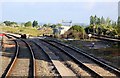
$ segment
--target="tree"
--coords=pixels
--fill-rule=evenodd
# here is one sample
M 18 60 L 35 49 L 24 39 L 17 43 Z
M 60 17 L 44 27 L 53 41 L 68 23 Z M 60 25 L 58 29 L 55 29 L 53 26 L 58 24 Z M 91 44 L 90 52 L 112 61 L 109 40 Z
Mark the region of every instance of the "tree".
M 114 29 L 117 25 L 115 21 L 112 21 L 112 26 Z
M 11 21 L 10 26 L 17 26 L 17 23 L 16 22 L 12 22 Z
M 31 21 L 29 21 L 25 23 L 25 27 L 31 27 L 32 25 Z
M 105 20 L 103 16 L 101 18 L 101 24 L 105 24 Z
M 109 17 L 107 17 L 106 22 L 106 24 L 107 26 L 111 24 L 111 21 Z
M 38 22 L 34 20 L 32 24 L 33 27 L 38 26 Z
M 46 27 L 49 25 L 45 24 L 42 26 Z
M 94 24 L 94 17 L 92 15 L 90 18 L 90 25 Z
M 100 25 L 100 20 L 101 22 L 100 18 L 98 18 L 97 17 L 96 24 Z
M 11 24 L 11 22 L 9 21 L 4 21 L 3 24 L 4 22 L 6 26 L 10 26 Z
M 74 30 L 78 32 L 83 32 L 84 30 L 84 28 L 78 25 L 75 25 L 70 28 L 70 29 Z
M 119 26 L 120 28 L 120 15 L 117 20 L 117 26 Z
M 6 26 L 18 25 L 17 24 L 16 22 L 7 21 L 2 22 L 5 23 Z
M 54 24 L 49 27 L 54 28 L 58 27 Z
M 17 23 L 16 22 L 12 22 L 9 24 L 16 24 L 17 26 Z
M 94 19 L 94 24 L 96 24 L 97 20 L 97 16 L 95 14 Z
M 57 24 L 56 25 L 56 26 L 61 27 L 63 25 L 59 23 Z
M 90 19 L 90 25 L 94 25 L 92 24 L 96 25 L 94 24 L 100 24 L 101 19 L 99 18 L 95 15 L 96 16 L 91 16 Z
M 120 15 L 117 20 L 117 28 L 116 28 L 119 36 L 120 34 Z
M 69 38 L 82 39 L 84 39 L 84 35 L 86 34 L 83 27 L 78 25 L 76 25 L 72 26 L 66 33 L 65 31 L 64 37 Z

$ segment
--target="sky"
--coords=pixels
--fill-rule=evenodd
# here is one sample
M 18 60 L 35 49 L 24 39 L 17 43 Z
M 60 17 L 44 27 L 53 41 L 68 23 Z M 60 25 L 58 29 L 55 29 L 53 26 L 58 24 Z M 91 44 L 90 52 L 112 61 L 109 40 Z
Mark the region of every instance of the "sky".
M 18 22 L 24 22 L 36 20 L 40 23 L 61 23 L 62 20 L 68 21 L 72 20 L 74 24 L 75 23 L 82 23 L 89 24 L 89 19 L 91 15 L 98 15 L 96 16 L 100 17 L 104 16 L 106 18 L 108 17 L 115 21 L 117 20 L 118 14 L 118 0 L 83 0 L 85 1 L 81 0 L 1 0 L 0 3 L 0 22 L 6 21 L 6 20 Z

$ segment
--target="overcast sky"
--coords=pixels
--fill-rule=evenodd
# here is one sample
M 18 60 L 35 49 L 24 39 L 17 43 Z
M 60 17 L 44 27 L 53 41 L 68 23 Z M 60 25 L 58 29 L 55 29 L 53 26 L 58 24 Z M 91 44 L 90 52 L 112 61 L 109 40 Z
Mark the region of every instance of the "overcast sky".
M 67 20 L 67 21 L 71 20 L 75 23 L 84 23 L 89 24 L 89 17 L 92 15 L 97 15 L 99 17 L 104 16 L 105 18 L 109 17 L 113 20 L 115 21 L 117 20 L 118 12 L 118 0 L 30 0 L 32 1 L 28 0 L 1 0 L 0 3 L 0 21 L 4 21 L 6 20 L 19 22 L 23 22 L 36 20 L 42 23 L 57 23 L 62 21 L 60 20 Z

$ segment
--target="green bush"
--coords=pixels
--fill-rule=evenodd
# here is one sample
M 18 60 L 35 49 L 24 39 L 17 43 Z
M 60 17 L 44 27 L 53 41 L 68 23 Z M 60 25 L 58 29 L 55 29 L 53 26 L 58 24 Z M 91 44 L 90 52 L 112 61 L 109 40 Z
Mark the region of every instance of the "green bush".
M 67 32 L 64 32 L 66 33 L 62 35 L 61 38 L 69 38 L 78 39 L 82 39 L 83 37 L 84 34 L 85 36 L 84 28 L 78 25 L 76 25 L 72 26 Z

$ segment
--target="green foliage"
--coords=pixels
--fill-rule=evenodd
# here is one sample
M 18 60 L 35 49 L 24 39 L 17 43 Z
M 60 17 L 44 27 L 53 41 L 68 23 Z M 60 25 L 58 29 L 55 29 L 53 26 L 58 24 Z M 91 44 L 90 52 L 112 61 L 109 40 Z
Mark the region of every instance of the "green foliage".
M 120 15 L 117 20 L 117 26 L 115 27 L 118 35 L 120 36 Z
M 31 21 L 29 21 L 25 23 L 24 26 L 27 27 L 31 27 L 32 25 Z
M 96 24 L 97 18 L 96 14 L 94 17 L 94 24 Z
M 4 22 L 6 26 L 10 26 L 11 24 L 11 22 L 9 21 L 4 21 L 3 24 Z
M 32 24 L 33 28 L 34 27 L 38 26 L 38 22 L 34 20 Z
M 15 22 L 11 22 L 11 24 L 18 24 Z
M 65 34 L 60 37 L 64 38 L 70 38 L 79 39 L 84 38 L 85 32 L 84 33 L 84 28 L 78 25 L 76 25 L 72 26 L 66 33 L 65 31 Z
M 61 27 L 63 25 L 59 23 L 57 24 L 56 25 L 56 26 Z
M 93 32 L 93 26 L 91 25 L 85 28 L 85 32 L 88 34 Z
M 117 26 L 120 27 L 120 17 L 119 15 L 117 22 Z
M 112 24 L 111 24 L 114 29 L 117 25 L 117 23 L 113 21 L 112 20 Z
M 93 24 L 94 24 L 94 17 L 92 15 L 90 18 L 90 25 Z
M 49 27 L 54 28 L 58 27 L 54 24 Z
M 96 16 L 91 16 L 90 19 L 90 25 L 99 24 L 100 24 L 101 19 L 99 18 L 95 15 Z
M 107 27 L 109 25 L 111 25 L 111 21 L 109 17 L 107 17 L 106 22 Z
M 83 32 L 84 30 L 84 28 L 78 25 L 75 25 L 73 26 L 69 29 L 77 31 L 78 32 Z
M 101 18 L 101 24 L 105 24 L 105 20 L 103 16 Z
M 46 24 L 44 24 L 43 27 L 48 27 L 48 25 Z
M 115 21 L 114 23 L 108 16 L 106 20 L 103 16 L 100 18 L 95 15 L 96 16 L 91 16 L 90 19 L 90 26 L 85 28 L 85 32 L 88 34 L 89 33 L 96 34 L 94 33 L 101 35 L 101 34 L 106 35 L 110 35 L 108 36 L 112 35 L 113 36 L 117 34 L 117 33 L 120 34 L 120 17 L 118 17 L 117 25 Z
M 18 25 L 17 24 L 16 22 L 7 21 L 2 22 L 5 23 L 6 26 Z
M 96 23 L 98 25 L 100 25 L 100 20 L 101 22 L 100 18 L 97 18 Z

